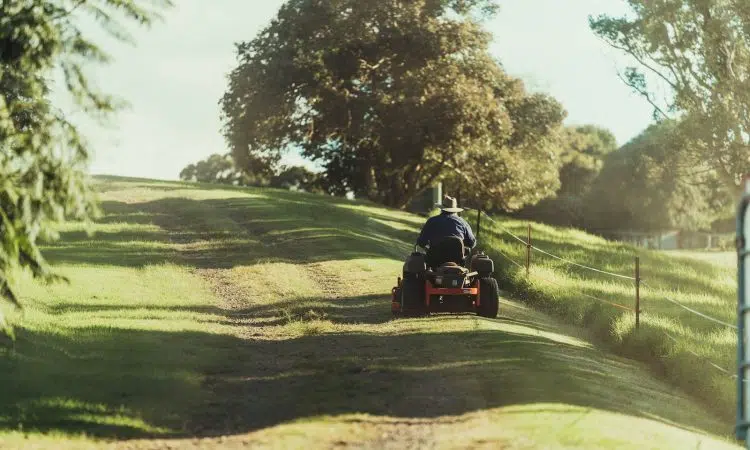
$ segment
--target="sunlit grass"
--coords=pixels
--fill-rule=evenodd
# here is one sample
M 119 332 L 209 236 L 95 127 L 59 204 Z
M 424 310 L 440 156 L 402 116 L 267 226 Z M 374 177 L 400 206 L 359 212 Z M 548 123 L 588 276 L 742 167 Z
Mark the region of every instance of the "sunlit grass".
M 612 277 L 568 264 L 536 251 L 532 252 L 531 279 L 526 279 L 525 272 L 498 255 L 500 250 L 521 265 L 525 264 L 526 248 L 519 242 L 503 232 L 503 228 L 525 239 L 527 222 L 499 218 L 499 223 L 492 227 L 488 245 L 500 264 L 503 282 L 516 296 L 579 325 L 592 329 L 619 352 L 648 362 L 653 369 L 709 405 L 730 423 L 735 413 L 736 382 L 731 376 L 736 370 L 736 335 L 733 330 L 695 315 L 668 301 L 673 300 L 730 324 L 736 323 L 736 268 L 724 263 L 713 264 L 713 258 L 675 257 L 675 253 L 643 249 L 612 242 L 573 229 L 561 229 L 539 224 L 532 224 L 532 243 L 541 249 L 576 263 L 627 276 L 634 276 L 636 255 L 640 258 L 642 283 L 640 293 L 640 329 L 634 327 L 635 314 L 587 297 L 583 294 L 635 309 L 635 285 L 633 281 Z M 724 373 L 692 354 L 694 352 L 730 372 Z M 673 342 L 666 334 L 678 339 Z
M 727 436 L 731 429 L 665 383 L 650 376 L 637 363 L 603 352 L 584 330 L 555 322 L 527 305 L 503 301 L 499 320 L 486 320 L 467 314 L 391 320 L 389 295 L 424 218 L 349 200 L 269 190 L 107 178 L 99 184 L 106 214 L 89 237 L 79 225 L 62 226 L 62 240 L 45 244 L 45 253 L 71 284 L 39 285 L 23 274 L 18 277 L 26 311 L 10 315 L 18 327 L 18 341 L 0 360 L 0 382 L 9 389 L 0 398 L 0 448 L 88 449 L 122 445 L 134 448 L 303 448 L 414 446 L 445 448 L 685 448 L 738 448 L 714 436 Z M 547 265 L 532 269 L 562 286 L 533 284 L 548 295 L 532 304 L 564 304 L 580 281 Z M 628 288 L 599 280 L 586 283 L 587 293 L 603 292 L 614 299 L 628 297 Z M 633 322 L 621 315 L 613 325 L 624 338 Z M 647 330 L 668 322 L 660 315 L 643 315 Z M 706 352 L 726 338 L 716 333 L 697 351 Z M 515 243 L 489 242 L 519 256 Z M 585 321 L 592 319 L 585 304 L 580 303 L 576 313 Z M 577 234 L 548 229 L 561 242 Z M 607 242 L 583 235 L 589 246 Z M 691 298 L 696 306 L 711 299 Z M 691 330 L 674 329 L 679 336 Z
M 737 264 L 737 253 L 734 251 L 699 251 L 677 250 L 666 252 L 678 257 L 690 258 L 698 260 L 709 262 L 731 268 L 736 268 Z

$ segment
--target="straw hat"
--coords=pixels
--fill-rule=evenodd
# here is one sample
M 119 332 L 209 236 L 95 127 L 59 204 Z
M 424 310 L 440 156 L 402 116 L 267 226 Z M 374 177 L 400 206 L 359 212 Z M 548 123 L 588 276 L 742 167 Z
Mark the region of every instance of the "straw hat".
M 439 208 L 443 211 L 451 213 L 456 213 L 464 211 L 464 209 L 459 207 L 456 198 L 445 195 L 442 204 Z

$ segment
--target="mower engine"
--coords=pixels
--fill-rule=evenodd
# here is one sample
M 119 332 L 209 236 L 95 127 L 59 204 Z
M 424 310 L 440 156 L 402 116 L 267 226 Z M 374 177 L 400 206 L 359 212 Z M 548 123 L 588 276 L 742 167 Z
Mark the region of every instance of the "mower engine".
M 470 286 L 470 281 L 466 274 L 435 274 L 433 279 L 433 283 L 434 287 L 441 288 L 461 288 Z

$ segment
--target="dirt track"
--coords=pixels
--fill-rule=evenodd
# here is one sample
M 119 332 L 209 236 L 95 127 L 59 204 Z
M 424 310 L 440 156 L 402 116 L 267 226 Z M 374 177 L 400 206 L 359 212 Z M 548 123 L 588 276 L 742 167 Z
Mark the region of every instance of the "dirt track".
M 547 448 L 601 448 L 602 442 L 619 442 L 633 449 L 666 442 L 694 445 L 705 439 L 679 427 L 713 427 L 714 423 L 697 423 L 684 414 L 695 406 L 681 394 L 652 378 L 637 364 L 608 355 L 591 344 L 582 330 L 566 327 L 519 304 L 503 301 L 499 319 L 491 320 L 465 315 L 391 321 L 388 293 L 401 267 L 390 238 L 371 238 L 385 229 L 347 231 L 334 215 L 328 228 L 319 225 L 314 233 L 297 237 L 266 223 L 298 214 L 300 218 L 287 232 L 307 229 L 298 223 L 309 214 L 296 202 L 282 213 L 272 202 L 259 209 L 252 199 L 243 204 L 235 200 L 210 203 L 159 202 L 147 207 L 159 213 L 159 224 L 178 247 L 174 259 L 191 267 L 216 294 L 228 333 L 241 341 L 232 350 L 234 358 L 206 368 L 203 386 L 210 399 L 193 414 L 183 433 L 194 438 L 120 441 L 112 446 L 127 449 L 206 448 L 469 448 L 516 449 Z M 636 427 L 651 431 L 636 437 L 627 430 Z M 322 241 L 336 233 L 342 233 L 338 240 Z M 196 223 L 195 217 L 210 218 L 210 222 Z M 375 226 L 370 216 L 362 224 Z

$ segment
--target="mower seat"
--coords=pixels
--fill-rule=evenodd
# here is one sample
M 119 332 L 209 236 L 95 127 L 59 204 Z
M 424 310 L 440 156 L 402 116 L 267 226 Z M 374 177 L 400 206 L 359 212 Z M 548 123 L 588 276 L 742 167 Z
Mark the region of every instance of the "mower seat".
M 449 262 L 442 265 L 435 270 L 435 273 L 439 275 L 464 275 L 468 273 L 468 269 L 465 268 L 454 263 Z
M 448 263 L 453 263 L 462 266 L 466 259 L 465 248 L 462 239 L 454 236 L 449 236 L 433 244 L 431 243 L 426 256 L 428 266 L 436 270 Z

